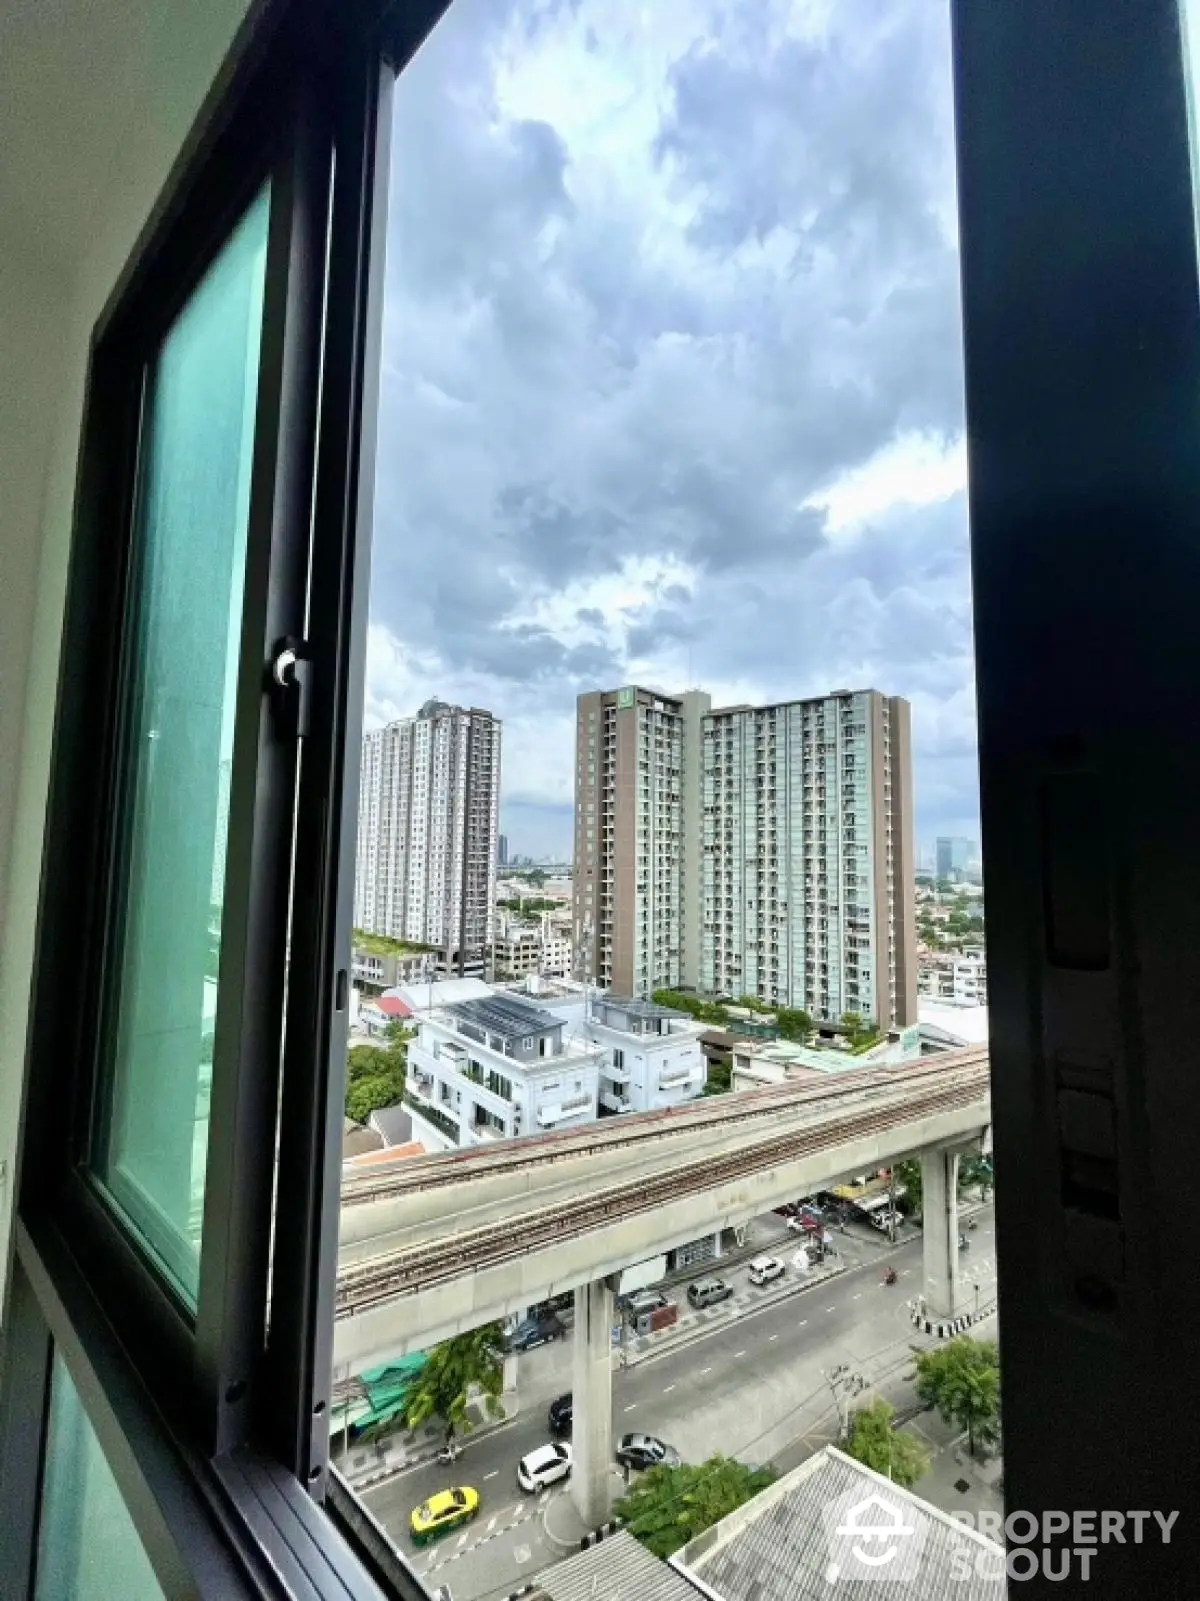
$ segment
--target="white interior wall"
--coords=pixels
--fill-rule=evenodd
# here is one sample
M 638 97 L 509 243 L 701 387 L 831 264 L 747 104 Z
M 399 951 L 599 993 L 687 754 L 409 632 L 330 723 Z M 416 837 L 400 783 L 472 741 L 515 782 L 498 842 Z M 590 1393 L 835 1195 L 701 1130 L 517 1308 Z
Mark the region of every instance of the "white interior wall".
M 7 0 L 0 30 L 0 275 L 0 1166 L 0 1291 L 6 1285 L 36 912 L 78 442 L 91 331 L 251 6 L 241 0 L 22 0 Z

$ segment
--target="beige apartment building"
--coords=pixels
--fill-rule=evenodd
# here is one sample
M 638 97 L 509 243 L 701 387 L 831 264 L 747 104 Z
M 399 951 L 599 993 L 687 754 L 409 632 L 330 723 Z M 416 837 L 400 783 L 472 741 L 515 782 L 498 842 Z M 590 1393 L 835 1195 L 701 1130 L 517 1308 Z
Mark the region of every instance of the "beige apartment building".
M 696 987 L 699 980 L 699 818 L 701 721 L 711 697 L 697 690 L 674 696 L 638 686 L 581 694 L 577 712 L 575 855 L 573 930 L 578 975 L 622 995 L 644 997 L 658 988 Z
M 638 995 L 676 986 L 807 1010 L 822 1020 L 857 1012 L 887 1028 L 903 1028 L 918 1021 L 914 915 L 914 839 L 910 709 L 907 701 L 868 689 L 767 706 L 714 709 L 701 690 L 676 697 L 634 686 L 580 696 L 577 721 L 575 935 L 581 974 L 620 993 Z

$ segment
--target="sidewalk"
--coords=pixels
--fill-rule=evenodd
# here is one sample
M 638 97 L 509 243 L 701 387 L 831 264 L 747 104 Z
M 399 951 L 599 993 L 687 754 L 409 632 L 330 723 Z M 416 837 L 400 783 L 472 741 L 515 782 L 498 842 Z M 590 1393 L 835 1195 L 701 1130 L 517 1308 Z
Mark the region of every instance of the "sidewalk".
M 445 1431 L 440 1421 L 432 1420 L 416 1430 L 399 1430 L 375 1442 L 352 1444 L 348 1452 L 340 1453 L 335 1445 L 330 1449 L 333 1462 L 352 1489 L 360 1493 L 415 1466 L 434 1459 L 445 1442 Z M 504 1393 L 500 1398 L 502 1415 L 495 1418 L 488 1416 L 479 1401 L 470 1402 L 467 1409 L 474 1426 L 464 1439 L 472 1441 L 505 1426 L 516 1418 L 521 1408 L 516 1391 Z

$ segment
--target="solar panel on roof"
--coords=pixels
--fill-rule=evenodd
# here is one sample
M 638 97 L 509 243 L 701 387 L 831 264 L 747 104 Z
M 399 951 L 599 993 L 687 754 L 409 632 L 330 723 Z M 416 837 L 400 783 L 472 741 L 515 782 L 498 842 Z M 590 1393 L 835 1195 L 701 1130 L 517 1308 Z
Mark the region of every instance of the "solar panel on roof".
M 485 999 L 473 999 L 454 1004 L 451 1009 L 456 1015 L 488 1031 L 507 1038 L 544 1032 L 559 1022 L 538 1008 L 507 997 L 495 996 Z

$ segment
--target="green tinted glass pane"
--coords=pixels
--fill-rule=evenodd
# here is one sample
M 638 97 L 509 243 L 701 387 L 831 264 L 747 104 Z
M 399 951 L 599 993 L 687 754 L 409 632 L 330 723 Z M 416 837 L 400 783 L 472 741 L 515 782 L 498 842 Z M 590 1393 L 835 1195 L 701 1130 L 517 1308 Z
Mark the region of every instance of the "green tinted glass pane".
M 123 790 L 120 806 L 115 956 L 106 1031 L 108 1072 L 94 1162 L 96 1173 L 134 1231 L 193 1304 L 198 1283 L 238 667 L 269 201 L 263 191 L 172 325 L 149 372 L 136 521 Z
M 54 1359 L 50 1414 L 41 1505 L 35 1595 L 38 1601 L 95 1601 L 157 1601 L 164 1596 L 76 1390 L 60 1357 Z

